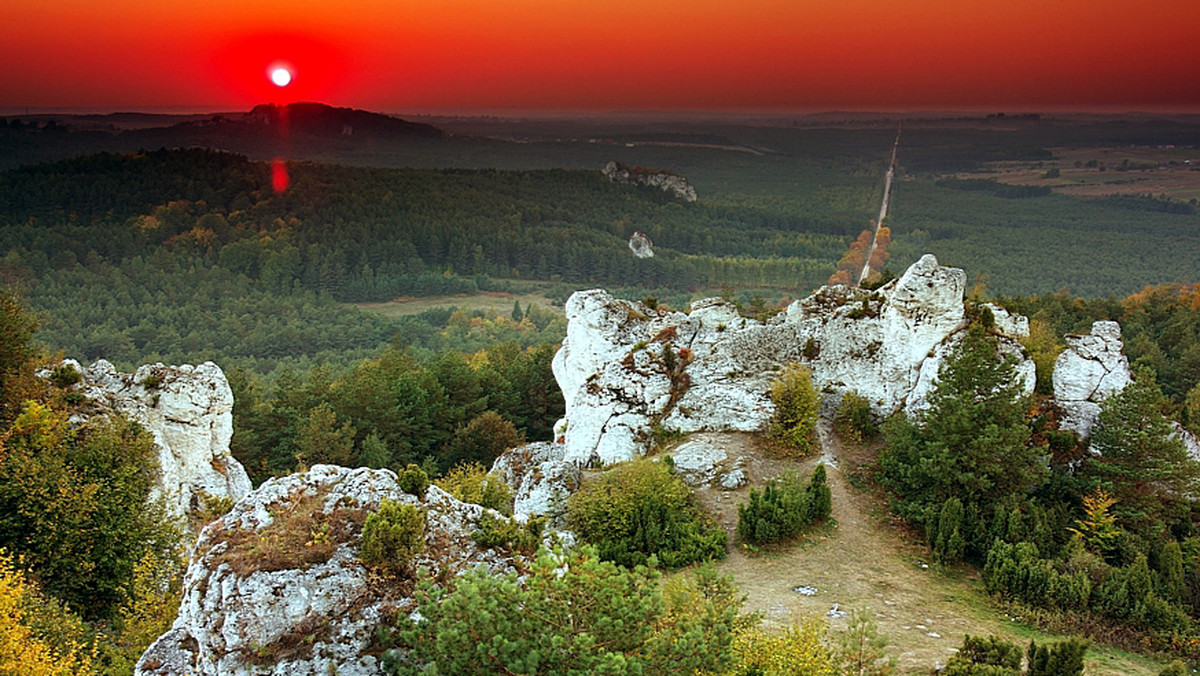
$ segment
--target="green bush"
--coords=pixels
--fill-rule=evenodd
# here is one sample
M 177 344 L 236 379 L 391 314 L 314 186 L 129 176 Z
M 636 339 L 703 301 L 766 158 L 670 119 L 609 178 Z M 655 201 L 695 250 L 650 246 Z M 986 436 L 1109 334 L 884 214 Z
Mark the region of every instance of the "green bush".
M 460 501 L 481 505 L 508 515 L 512 514 L 513 495 L 511 489 L 499 478 L 488 473 L 480 463 L 465 463 L 454 468 L 445 476 L 434 483 Z
M 834 422 L 838 434 L 845 438 L 858 442 L 862 442 L 878 436 L 880 428 L 876 422 L 868 400 L 856 392 L 851 391 L 844 395 L 837 411 Z
M 1013 643 L 991 636 L 984 638 L 967 635 L 958 652 L 949 660 L 943 673 L 948 676 L 1019 676 L 1022 658 L 1021 650 Z
M 72 366 L 63 364 L 54 368 L 50 376 L 51 383 L 58 387 L 64 389 L 80 382 L 82 377 L 78 370 Z
M 805 528 L 828 517 L 831 511 L 831 494 L 826 482 L 825 467 L 819 464 L 806 486 L 796 475 L 786 475 L 779 480 L 771 480 L 762 492 L 751 490 L 749 500 L 738 507 L 739 518 L 737 533 L 742 541 L 756 545 L 768 544 L 796 536 Z
M 426 491 L 431 483 L 428 474 L 418 465 L 411 463 L 400 474 L 398 478 L 399 487 L 405 492 L 423 500 Z
M 768 426 L 768 435 L 781 443 L 784 447 L 801 455 L 808 453 L 812 448 L 819 407 L 819 397 L 812 384 L 810 370 L 802 365 L 793 363 L 786 366 L 780 376 L 771 385 L 771 398 L 776 408 L 775 414 Z
M 491 512 L 484 512 L 478 522 L 478 528 L 471 536 L 478 543 L 487 547 L 499 548 L 528 555 L 534 553 L 539 545 L 546 521 L 546 517 L 533 517 L 524 522 L 508 517 L 495 517 Z
M 618 465 L 594 480 L 587 483 L 568 500 L 568 524 L 585 539 L 595 545 L 602 558 L 627 566 L 644 565 L 652 555 L 667 568 L 678 568 L 696 561 L 724 556 L 727 537 L 724 531 L 698 510 L 688 487 L 665 463 L 642 459 Z
M 1089 645 L 1088 641 L 1078 638 L 1072 638 L 1050 645 L 1038 645 L 1035 641 L 1031 641 L 1027 651 L 1028 663 L 1027 676 L 1081 676 L 1084 669 L 1084 657 Z
M 424 546 L 425 513 L 418 507 L 385 499 L 377 512 L 368 516 L 364 524 L 362 534 L 361 557 L 364 564 L 392 575 L 401 576 L 407 574 L 412 561 Z

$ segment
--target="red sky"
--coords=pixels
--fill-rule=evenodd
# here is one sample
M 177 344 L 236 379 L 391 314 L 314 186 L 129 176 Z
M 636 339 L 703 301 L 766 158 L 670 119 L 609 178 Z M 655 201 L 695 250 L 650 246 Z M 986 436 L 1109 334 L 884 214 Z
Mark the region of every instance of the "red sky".
M 171 108 L 241 109 L 266 101 L 312 100 L 383 111 L 518 109 L 650 110 L 655 109 L 997 109 L 1200 110 L 1200 4 L 1192 0 L 272 0 L 7 0 L 0 10 L 0 107 Z M 282 92 L 268 84 L 265 69 L 277 59 L 295 67 L 294 85 Z

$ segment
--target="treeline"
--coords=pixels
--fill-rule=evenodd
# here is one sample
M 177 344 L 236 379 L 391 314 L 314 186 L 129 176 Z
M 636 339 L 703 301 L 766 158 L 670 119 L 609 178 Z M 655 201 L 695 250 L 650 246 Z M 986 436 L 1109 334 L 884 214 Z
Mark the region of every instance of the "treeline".
M 364 360 L 336 375 L 328 366 L 317 366 L 306 372 L 284 371 L 270 387 L 242 369 L 229 373 L 235 400 L 232 451 L 257 483 L 268 477 L 320 463 L 402 469 L 413 462 L 435 476 L 462 462 L 478 462 L 488 466 L 504 450 L 531 440 L 551 439 L 553 423 L 564 414 L 564 401 L 549 366 L 555 349 L 548 344 L 525 350 L 512 342 L 497 344 L 469 356 L 448 351 L 427 362 L 417 361 L 403 348 L 391 347 L 377 358 Z

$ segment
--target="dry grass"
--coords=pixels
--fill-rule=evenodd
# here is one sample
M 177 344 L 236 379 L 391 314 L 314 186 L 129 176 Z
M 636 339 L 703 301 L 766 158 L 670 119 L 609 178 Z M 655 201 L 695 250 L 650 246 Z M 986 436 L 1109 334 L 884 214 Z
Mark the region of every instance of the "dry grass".
M 479 310 L 494 312 L 501 317 L 508 317 L 512 310 L 514 301 L 519 301 L 524 311 L 531 303 L 560 314 L 564 311 L 561 306 L 554 306 L 539 288 L 535 287 L 524 293 L 483 292 L 471 295 L 432 296 L 416 298 L 404 297 L 381 303 L 355 303 L 357 307 L 392 319 L 417 314 L 435 308 L 457 307 L 462 311 Z
M 993 178 L 1000 182 L 1015 185 L 1034 185 L 1050 187 L 1057 192 L 1084 197 L 1118 194 L 1142 194 L 1165 195 L 1176 200 L 1200 199 L 1200 151 L 1184 148 L 1093 147 L 1089 148 L 1052 148 L 1055 159 L 1046 163 L 1016 162 L 1011 161 L 988 163 L 987 172 L 970 174 L 969 178 Z M 1043 178 L 1043 173 L 1051 167 L 1059 168 L 1061 176 L 1051 179 Z M 1138 168 L 1118 172 L 1113 168 L 1126 161 Z M 1099 171 L 1100 164 L 1107 165 L 1107 171 Z M 1095 161 L 1096 166 L 1088 167 L 1087 163 Z
M 366 514 L 365 510 L 340 506 L 327 515 L 322 510 L 326 492 L 319 491 L 314 493 L 296 496 L 271 508 L 274 523 L 260 531 L 237 528 L 223 531 L 213 543 L 228 542 L 226 549 L 213 557 L 211 564 L 214 568 L 223 563 L 227 564 L 241 577 L 256 571 L 275 571 L 291 569 L 304 569 L 328 561 L 339 545 L 360 533 Z
M 927 673 L 940 662 L 943 666 L 966 634 L 998 635 L 1025 645 L 1031 639 L 1042 640 L 1059 638 L 1011 619 L 984 592 L 976 571 L 966 567 L 942 569 L 928 562 L 925 549 L 907 535 L 904 528 L 892 522 L 878 496 L 853 488 L 833 463 L 856 469 L 874 453 L 870 447 L 844 448 L 829 435 L 827 424 L 822 432 L 822 455 L 795 461 L 771 457 L 748 434 L 721 435 L 730 457 L 743 456 L 751 485 L 734 491 L 704 488 L 696 492 L 701 503 L 731 535 L 732 552 L 719 566 L 721 572 L 733 575 L 741 592 L 747 596 L 746 610 L 762 612 L 767 627 L 784 627 L 797 614 L 823 616 L 836 604 L 843 608 L 868 608 L 873 611 L 881 633 L 890 639 L 889 652 L 897 657 L 901 673 Z M 818 529 L 791 545 L 756 553 L 742 548 L 732 538 L 737 522 L 737 505 L 746 499 L 751 486 L 758 487 L 790 467 L 807 474 L 822 459 L 827 464 L 828 480 L 833 496 L 833 526 Z M 1087 673 L 1093 676 L 1136 674 L 1153 675 L 1162 667 L 1142 657 L 1098 645 L 1088 653 Z M 792 590 L 801 585 L 816 587 L 816 596 L 804 596 Z M 845 629 L 846 619 L 830 619 L 832 631 Z

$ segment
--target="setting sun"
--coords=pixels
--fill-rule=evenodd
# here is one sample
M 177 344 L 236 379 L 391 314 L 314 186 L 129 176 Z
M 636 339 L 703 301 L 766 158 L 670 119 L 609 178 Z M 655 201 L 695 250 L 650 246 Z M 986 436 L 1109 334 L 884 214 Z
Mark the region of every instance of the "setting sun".
M 286 67 L 276 66 L 270 70 L 269 76 L 272 83 L 279 87 L 286 87 L 291 83 L 293 75 Z

